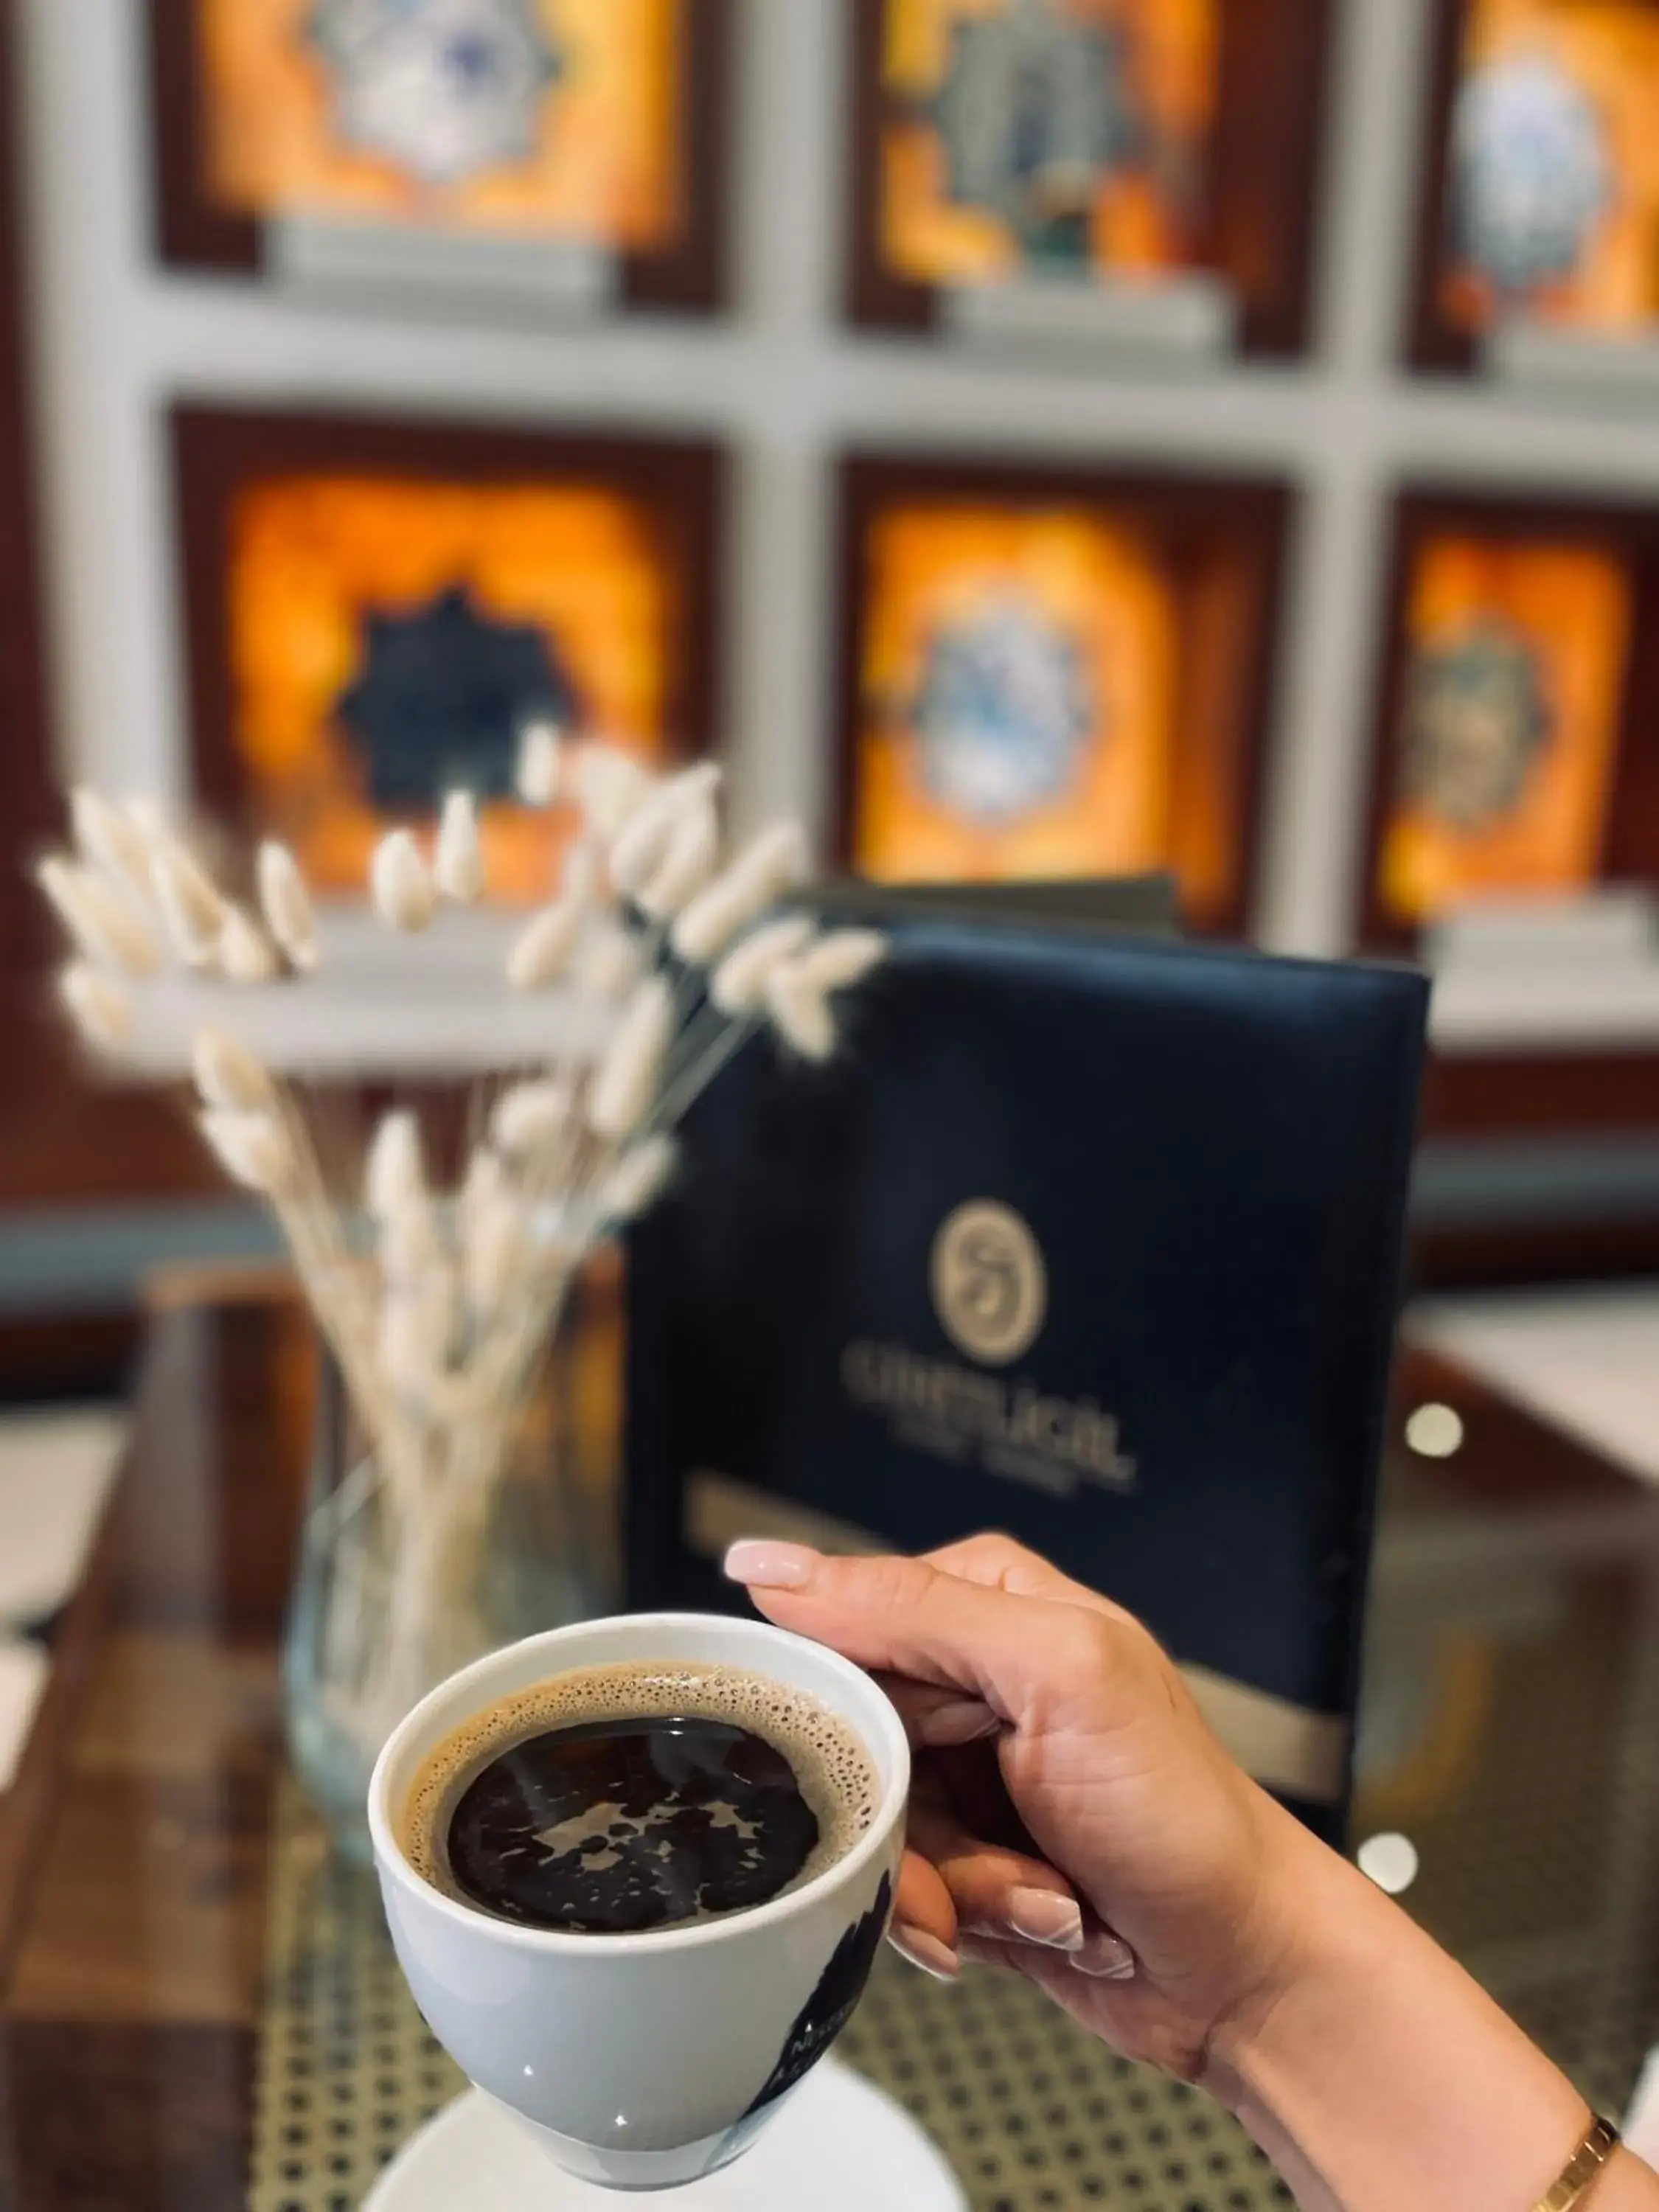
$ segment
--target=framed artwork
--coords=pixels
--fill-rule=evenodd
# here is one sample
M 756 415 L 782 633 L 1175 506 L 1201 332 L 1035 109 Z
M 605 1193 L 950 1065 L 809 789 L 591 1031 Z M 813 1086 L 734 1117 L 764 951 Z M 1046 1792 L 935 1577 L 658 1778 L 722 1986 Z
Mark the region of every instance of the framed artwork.
M 1478 364 L 1514 375 L 1574 368 L 1594 375 L 1597 356 L 1640 337 L 1659 338 L 1659 0 L 1440 0 L 1432 158 L 1425 180 L 1412 353 L 1419 366 L 1468 370 Z
M 1659 876 L 1659 757 L 1645 739 L 1659 711 L 1659 514 L 1619 507 L 1533 503 L 1438 491 L 1407 494 L 1398 505 L 1387 665 L 1376 733 L 1362 935 L 1375 945 L 1405 945 L 1459 905 L 1487 896 L 1542 896 L 1569 900 L 1610 881 Z
M 1243 928 L 1249 905 L 1260 758 L 1268 702 L 1287 493 L 1277 484 L 1125 477 L 1037 465 L 857 457 L 843 464 L 842 490 L 843 640 L 840 735 L 840 858 L 851 871 L 882 883 L 988 882 L 1172 872 L 1188 925 L 1224 933 Z
M 716 450 L 703 444 L 307 414 L 273 415 L 183 407 L 172 418 L 188 636 L 195 788 L 204 800 L 256 833 L 287 839 L 321 894 L 360 895 L 371 847 L 387 823 L 429 817 L 445 789 L 461 784 L 478 793 L 491 884 L 529 902 L 544 896 L 570 823 L 540 787 L 548 735 L 602 734 L 665 763 L 708 750 L 717 726 L 718 556 L 722 467 Z
M 729 0 L 149 0 L 159 249 L 169 263 L 348 283 L 510 287 L 570 302 L 708 310 L 723 295 Z M 573 290 L 572 267 L 591 272 Z
M 854 104 L 848 305 L 854 321 L 892 326 L 1018 333 L 1019 299 L 1030 298 L 1031 331 L 1085 332 L 1091 313 L 1108 336 L 1118 301 L 1123 336 L 1288 355 L 1302 345 L 1329 8 L 1326 0 L 850 0 Z M 1054 321 L 1054 308 L 1066 297 L 1074 304 L 1069 324 Z

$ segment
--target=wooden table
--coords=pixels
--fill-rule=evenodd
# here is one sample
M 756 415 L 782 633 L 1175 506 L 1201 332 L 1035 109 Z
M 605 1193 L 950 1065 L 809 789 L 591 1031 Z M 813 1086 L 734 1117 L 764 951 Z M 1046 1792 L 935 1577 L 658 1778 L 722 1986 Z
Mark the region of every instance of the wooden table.
M 282 1757 L 276 1647 L 310 1445 L 316 1373 L 303 1316 L 278 1300 L 160 1316 L 141 1372 L 133 1446 L 85 1588 L 61 1626 L 53 1679 L 15 1789 L 0 1802 L 0 2206 L 15 2212 L 228 2212 L 243 2204 L 264 1929 L 269 1814 Z M 1399 1376 L 1399 1416 L 1430 1396 L 1455 1408 L 1466 1434 L 1454 1458 L 1431 1462 L 1390 1442 L 1363 1738 L 1366 1771 L 1355 1832 L 1404 1827 L 1424 1854 L 1412 1905 L 1604 2100 L 1626 2095 L 1641 2051 L 1659 2039 L 1659 1498 L 1442 1365 L 1413 1356 Z

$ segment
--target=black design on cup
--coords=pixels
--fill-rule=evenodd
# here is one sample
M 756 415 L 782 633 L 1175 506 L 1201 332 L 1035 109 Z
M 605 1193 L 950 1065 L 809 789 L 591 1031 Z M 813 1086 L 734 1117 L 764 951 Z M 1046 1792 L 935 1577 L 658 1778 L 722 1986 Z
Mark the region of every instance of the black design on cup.
M 840 2033 L 861 1996 L 886 1924 L 892 1894 L 890 1877 L 884 1872 L 872 1909 L 842 1937 L 809 2000 L 794 2021 L 771 2074 L 744 2116 L 744 2122 L 795 2086 Z

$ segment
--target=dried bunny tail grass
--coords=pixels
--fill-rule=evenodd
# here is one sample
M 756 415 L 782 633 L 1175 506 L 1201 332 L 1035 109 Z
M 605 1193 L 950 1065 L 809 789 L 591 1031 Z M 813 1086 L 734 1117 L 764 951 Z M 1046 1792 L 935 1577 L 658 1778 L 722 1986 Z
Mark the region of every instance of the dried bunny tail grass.
M 226 1172 L 239 1184 L 267 1198 L 282 1199 L 294 1194 L 301 1181 L 300 1164 L 292 1142 L 279 1120 L 273 1114 L 209 1109 L 198 1117 L 200 1131 Z
M 574 975 L 579 989 L 586 995 L 609 1001 L 620 1000 L 636 987 L 641 976 L 644 955 L 639 942 L 626 928 L 613 923 L 603 923 L 589 933 L 575 957 Z
M 257 1056 L 240 1042 L 216 1027 L 206 1026 L 198 1030 L 193 1042 L 192 1065 L 197 1087 L 207 1106 L 231 1112 L 269 1112 L 277 1105 L 277 1091 L 271 1075 Z
M 665 978 L 653 975 L 640 983 L 593 1076 L 587 1103 L 587 1121 L 596 1134 L 617 1142 L 629 1135 L 645 1120 L 653 1102 L 673 1025 L 673 995 Z
M 90 963 L 118 969 L 137 979 L 151 976 L 161 964 L 161 949 L 152 931 L 135 910 L 101 875 L 59 854 L 41 860 L 36 869 L 36 880 L 80 953 Z
M 678 818 L 672 787 L 664 787 L 654 792 L 635 809 L 617 835 L 609 856 L 609 873 L 613 888 L 624 896 L 635 896 L 642 890 L 663 860 Z
M 395 1392 L 402 1398 L 421 1403 L 428 1399 L 444 1379 L 454 1326 L 454 1298 L 446 1285 L 425 1285 L 389 1295 L 383 1304 L 380 1319 L 379 1347 L 381 1371 Z
M 314 911 L 309 889 L 295 857 L 288 847 L 275 840 L 264 842 L 258 850 L 257 869 L 259 900 L 268 930 L 295 969 L 307 974 L 318 965 L 319 950 Z
M 803 951 L 793 965 L 821 992 L 831 993 L 854 986 L 884 962 L 890 950 L 889 940 L 877 931 L 850 929 L 830 933 Z
M 720 846 L 719 825 L 713 803 L 701 797 L 683 809 L 676 819 L 665 851 L 656 870 L 639 894 L 638 903 L 645 913 L 659 921 L 671 921 L 708 882 L 718 862 Z
M 518 798 L 527 806 L 544 808 L 551 806 L 559 795 L 562 767 L 560 732 L 556 725 L 544 721 L 530 724 L 520 734 L 514 780 Z
M 836 1027 L 825 993 L 793 961 L 772 968 L 767 975 L 764 989 L 766 1003 L 775 1030 L 789 1046 L 806 1059 L 818 1063 L 828 1060 L 835 1049 Z
M 574 837 L 566 848 L 561 861 L 558 882 L 561 904 L 591 905 L 598 896 L 605 869 L 605 854 L 599 844 L 590 837 Z
M 587 743 L 577 753 L 570 767 L 569 783 L 584 814 L 598 834 L 607 838 L 614 838 L 634 811 L 656 787 L 653 777 L 621 748 L 597 740 Z
M 387 925 L 406 933 L 417 933 L 428 927 L 435 912 L 436 895 L 432 878 L 412 833 L 405 829 L 388 832 L 378 843 L 371 860 L 370 884 L 376 908 Z
M 804 882 L 809 868 L 805 834 L 798 822 L 787 821 L 776 823 L 760 832 L 735 863 L 735 872 L 767 902 Z
M 420 1283 L 447 1266 L 443 1242 L 433 1206 L 424 1199 L 401 1206 L 381 1221 L 378 1249 L 382 1271 L 389 1281 L 405 1285 Z
M 511 1185 L 505 1163 L 489 1145 L 481 1145 L 473 1151 L 459 1188 L 457 1202 L 463 1237 L 469 1234 L 472 1225 L 489 1206 L 510 1200 Z
M 521 1209 L 507 1198 L 499 1198 L 480 1207 L 468 1228 L 462 1256 L 463 1282 L 467 1304 L 476 1322 L 485 1322 L 514 1301 L 522 1290 L 530 1250 L 528 1232 Z
M 670 941 L 678 957 L 695 966 L 711 964 L 783 893 L 803 880 L 806 869 L 805 842 L 798 824 L 783 823 L 763 831 L 726 871 L 688 902 L 675 921 Z
M 62 970 L 58 980 L 58 996 L 87 1046 L 98 1050 L 116 1050 L 131 1036 L 135 1015 L 131 1002 L 118 985 L 90 964 L 75 962 Z
M 563 974 L 570 961 L 586 920 L 587 909 L 586 899 L 569 896 L 544 908 L 530 920 L 509 951 L 506 970 L 508 983 L 517 991 L 532 992 L 548 988 Z
M 548 1078 L 520 1083 L 505 1091 L 498 1099 L 491 1114 L 489 1132 L 492 1143 L 502 1152 L 514 1157 L 543 1155 L 551 1149 L 569 1129 L 574 1103 L 568 1085 Z
M 442 896 L 456 903 L 474 903 L 482 896 L 485 884 L 485 873 L 476 799 L 470 791 L 455 790 L 444 799 L 435 848 L 433 872 L 436 888 Z
M 717 763 L 699 763 L 657 785 L 633 811 L 617 836 L 610 857 L 610 874 L 616 890 L 629 896 L 641 896 L 664 865 L 683 824 L 695 815 L 713 811 L 713 800 L 723 773 Z M 718 831 L 713 839 L 717 852 Z
M 80 785 L 70 793 L 70 820 L 76 846 L 87 860 L 146 897 L 149 895 L 150 840 L 136 823 L 90 787 Z
M 272 981 L 279 972 L 279 963 L 273 945 L 249 914 L 240 906 L 231 905 L 227 908 L 217 945 L 217 966 L 229 981 L 241 986 L 258 986 Z
M 664 1190 L 676 1167 L 678 1154 L 674 1142 L 665 1134 L 656 1134 L 633 1146 L 619 1160 L 602 1186 L 599 1203 L 600 1218 L 615 1223 L 631 1221 L 647 1211 Z
M 364 1180 L 365 1202 L 370 1213 L 382 1223 L 393 1218 L 404 1209 L 426 1202 L 428 1192 L 419 1124 L 415 1115 L 405 1109 L 386 1113 L 379 1123 L 367 1155 Z
M 719 1011 L 733 1017 L 749 1014 L 761 1005 L 771 972 L 802 951 L 812 936 L 814 926 L 810 916 L 784 916 L 750 933 L 720 963 L 710 980 L 709 996 Z
M 214 964 L 228 909 L 227 902 L 194 857 L 163 830 L 155 833 L 150 860 L 150 885 L 176 957 L 188 967 L 201 969 Z

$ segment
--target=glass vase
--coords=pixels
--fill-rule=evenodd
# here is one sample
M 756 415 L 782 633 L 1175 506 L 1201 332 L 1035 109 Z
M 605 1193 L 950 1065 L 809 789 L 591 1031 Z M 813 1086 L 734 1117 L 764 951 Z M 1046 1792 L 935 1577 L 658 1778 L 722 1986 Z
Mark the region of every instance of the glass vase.
M 619 1579 L 616 1526 L 619 1377 L 615 1282 L 586 1283 L 518 1418 L 508 1452 L 489 1476 L 410 1512 L 367 1449 L 333 1361 L 323 1355 L 316 1443 L 284 1645 L 286 1719 L 291 1760 L 346 1855 L 368 1861 L 368 1781 L 381 1744 L 406 1711 L 442 1679 L 487 1652 L 533 1633 L 616 1609 Z

